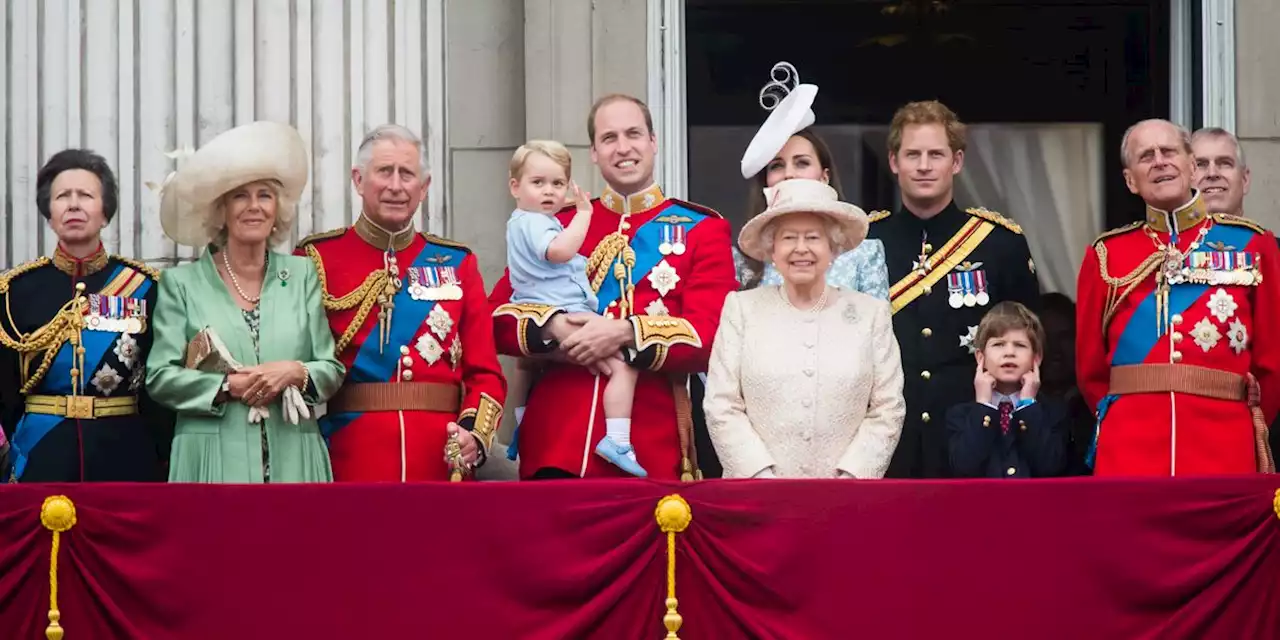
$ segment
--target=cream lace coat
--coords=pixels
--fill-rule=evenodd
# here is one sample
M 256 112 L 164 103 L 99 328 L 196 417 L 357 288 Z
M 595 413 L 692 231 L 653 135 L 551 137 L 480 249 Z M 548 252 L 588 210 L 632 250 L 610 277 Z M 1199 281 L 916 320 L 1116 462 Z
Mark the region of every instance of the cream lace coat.
M 902 367 L 888 303 L 858 292 L 831 289 L 826 306 L 819 312 L 798 311 L 783 298 L 778 286 L 765 286 L 728 295 L 710 360 L 704 406 L 709 431 L 727 478 L 748 478 L 771 466 L 779 478 L 831 478 L 843 471 L 857 478 L 881 478 L 885 474 L 900 437 L 905 414 Z

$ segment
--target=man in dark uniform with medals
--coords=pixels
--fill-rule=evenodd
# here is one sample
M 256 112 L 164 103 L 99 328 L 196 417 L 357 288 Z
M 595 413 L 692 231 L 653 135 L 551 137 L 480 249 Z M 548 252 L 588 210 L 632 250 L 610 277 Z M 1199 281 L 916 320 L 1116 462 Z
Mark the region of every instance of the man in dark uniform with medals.
M 154 306 L 158 272 L 138 262 L 106 253 L 100 241 L 101 230 L 117 213 L 116 179 L 103 158 L 91 152 L 74 149 L 56 153 L 37 175 L 37 207 L 60 241 L 53 255 L 26 263 L 0 275 L 0 418 L 10 442 L 9 469 L 3 480 L 29 482 L 115 481 L 163 481 L 173 429 L 173 415 L 149 401 L 144 391 L 145 364 L 151 341 L 149 315 Z
M 870 237 L 883 241 L 886 252 L 895 333 L 901 347 L 907 413 L 902 435 L 886 478 L 940 478 L 949 476 L 944 415 L 949 406 L 972 400 L 975 356 L 974 338 L 981 319 L 992 306 L 1001 301 L 1017 301 L 1035 310 L 1038 306 L 1039 286 L 1029 248 L 1019 226 L 998 213 L 980 208 L 960 209 L 954 201 L 954 176 L 964 168 L 965 128 L 950 109 L 936 101 L 910 103 L 897 111 L 892 122 L 889 139 L 890 166 L 898 179 L 903 205 L 897 212 L 872 211 Z

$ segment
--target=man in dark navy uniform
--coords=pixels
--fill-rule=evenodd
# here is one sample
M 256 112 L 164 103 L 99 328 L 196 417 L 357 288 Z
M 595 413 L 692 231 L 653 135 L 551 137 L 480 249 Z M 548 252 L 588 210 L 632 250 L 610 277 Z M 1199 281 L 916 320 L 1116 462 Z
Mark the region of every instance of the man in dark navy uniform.
M 980 208 L 961 209 L 954 201 L 954 178 L 963 168 L 966 129 L 951 110 L 935 100 L 907 104 L 894 115 L 889 136 L 890 168 L 898 177 L 902 201 L 900 210 L 872 212 L 870 237 L 882 240 L 886 251 L 895 333 L 901 347 L 907 414 L 901 438 L 886 478 L 948 478 L 945 413 L 949 407 L 973 399 L 974 336 L 981 319 L 992 306 L 1003 301 L 1017 301 L 1034 310 L 1038 308 L 1039 288 L 1034 265 L 1020 227 L 998 213 Z

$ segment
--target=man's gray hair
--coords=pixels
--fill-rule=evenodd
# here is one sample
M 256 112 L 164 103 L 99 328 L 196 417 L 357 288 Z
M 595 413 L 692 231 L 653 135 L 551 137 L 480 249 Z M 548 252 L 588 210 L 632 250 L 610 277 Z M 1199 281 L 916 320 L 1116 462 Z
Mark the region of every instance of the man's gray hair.
M 429 169 L 425 145 L 422 138 L 406 127 L 395 124 L 384 124 L 375 128 L 365 135 L 357 151 L 355 166 L 363 174 L 371 161 L 374 143 L 384 140 L 391 140 L 412 143 L 419 151 L 420 171 L 426 173 Z
M 1207 138 L 1212 139 L 1226 139 L 1230 141 L 1236 150 L 1236 157 L 1238 166 L 1243 170 L 1247 165 L 1243 148 L 1237 136 L 1223 128 L 1219 127 L 1206 127 L 1198 130 L 1191 137 L 1192 143 L 1199 139 Z
M 1162 123 L 1173 127 L 1178 131 L 1179 135 L 1182 140 L 1185 151 L 1190 154 L 1192 149 L 1191 142 L 1191 134 L 1186 128 L 1164 119 L 1146 119 L 1138 122 L 1132 125 L 1124 132 L 1120 147 L 1120 155 L 1123 167 L 1128 169 L 1129 163 L 1128 146 L 1131 135 L 1134 130 L 1143 125 L 1153 123 Z

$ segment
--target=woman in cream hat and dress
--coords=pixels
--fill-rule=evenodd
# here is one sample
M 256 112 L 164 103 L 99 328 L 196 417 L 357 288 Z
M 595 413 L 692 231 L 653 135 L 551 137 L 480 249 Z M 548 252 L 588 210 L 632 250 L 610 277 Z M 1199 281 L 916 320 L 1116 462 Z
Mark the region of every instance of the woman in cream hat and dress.
M 868 219 L 859 207 L 839 201 L 833 188 L 821 181 L 792 178 L 765 190 L 769 208 L 746 224 L 738 239 L 745 255 L 770 264 L 779 273 L 781 285 L 763 285 L 727 296 L 710 361 L 704 405 L 708 428 L 726 478 L 883 478 L 898 441 L 905 414 L 902 367 L 888 303 L 866 294 L 829 285 L 826 280 L 834 257 L 857 247 L 867 235 Z
M 763 190 L 784 180 L 800 178 L 816 180 L 829 184 L 835 191 L 838 200 L 843 196 L 833 156 L 827 144 L 812 128 L 816 118 L 811 108 L 819 88 L 812 84 L 798 84 L 798 74 L 792 65 L 782 61 L 773 67 L 771 81 L 761 90 L 760 103 L 770 114 L 749 145 L 741 161 L 742 176 L 752 185 L 748 197 L 748 216 L 755 216 L 765 209 Z M 884 246 L 879 240 L 869 239 L 834 257 L 826 276 L 828 284 L 860 292 L 888 301 L 889 283 Z M 751 258 L 739 247 L 734 247 L 734 258 L 738 280 L 744 290 L 761 285 L 781 284 L 781 275 L 771 264 Z
M 155 342 L 148 361 L 147 389 L 156 400 L 179 413 L 170 464 L 170 481 L 246 483 L 331 481 L 332 475 L 327 449 L 313 415 L 287 416 L 284 402 L 293 386 L 309 406 L 322 403 L 336 392 L 344 376 L 322 304 L 320 280 L 310 260 L 269 250 L 289 237 L 296 214 L 295 205 L 308 179 L 308 161 L 302 139 L 291 126 L 259 121 L 225 132 L 192 155 L 162 189 L 162 222 L 166 234 L 178 244 L 208 248 L 195 263 L 168 269 L 162 279 L 154 317 Z M 242 369 L 228 375 L 185 367 L 187 345 L 205 328 L 211 329 Z

